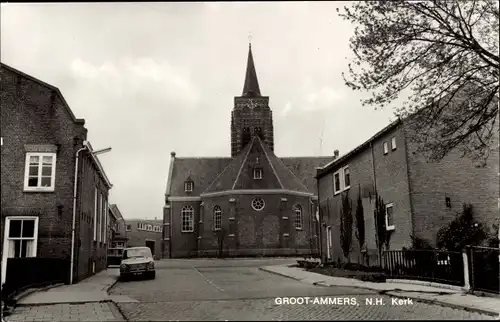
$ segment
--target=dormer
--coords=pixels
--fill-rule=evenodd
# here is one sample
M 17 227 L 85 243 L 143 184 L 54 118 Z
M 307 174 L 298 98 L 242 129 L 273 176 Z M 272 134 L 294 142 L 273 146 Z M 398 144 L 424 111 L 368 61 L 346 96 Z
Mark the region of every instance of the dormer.
M 184 190 L 186 193 L 190 193 L 193 192 L 194 188 L 194 183 L 190 176 L 188 176 L 185 181 L 184 184 Z

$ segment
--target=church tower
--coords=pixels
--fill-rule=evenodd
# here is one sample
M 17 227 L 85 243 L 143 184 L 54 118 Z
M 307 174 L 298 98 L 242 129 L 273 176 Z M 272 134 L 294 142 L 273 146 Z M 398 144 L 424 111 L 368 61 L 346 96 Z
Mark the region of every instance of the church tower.
M 253 58 L 251 44 L 250 42 L 249 47 L 245 80 L 242 95 L 234 98 L 234 106 L 231 117 L 231 156 L 234 157 L 249 143 L 254 135 L 258 135 L 265 144 L 269 147 L 271 151 L 274 151 L 274 136 L 273 129 L 272 112 L 269 106 L 269 97 L 261 95 Z

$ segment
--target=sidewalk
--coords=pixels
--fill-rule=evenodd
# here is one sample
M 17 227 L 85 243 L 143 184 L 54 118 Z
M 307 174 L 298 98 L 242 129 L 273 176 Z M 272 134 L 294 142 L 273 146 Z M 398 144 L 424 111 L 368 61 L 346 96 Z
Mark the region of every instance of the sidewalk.
M 261 267 L 261 270 L 294 279 L 305 283 L 329 287 L 348 287 L 366 289 L 376 291 L 381 294 L 385 294 L 394 297 L 405 298 L 409 298 L 420 301 L 473 311 L 494 316 L 500 316 L 500 298 L 494 297 L 483 297 L 467 294 L 460 290 L 449 288 L 441 288 L 416 284 L 396 283 L 392 280 L 388 283 L 380 283 L 366 282 L 354 279 L 328 276 L 316 273 L 306 271 L 301 268 L 291 267 L 283 265 L 277 265 L 273 266 Z
M 119 274 L 119 269 L 113 268 L 98 273 L 76 284 L 59 286 L 45 290 L 40 290 L 30 294 L 18 300 L 15 308 L 11 315 L 5 318 L 5 321 L 120 321 L 124 320 L 114 303 L 137 302 L 137 301 L 125 296 L 111 296 L 107 293 L 118 280 Z

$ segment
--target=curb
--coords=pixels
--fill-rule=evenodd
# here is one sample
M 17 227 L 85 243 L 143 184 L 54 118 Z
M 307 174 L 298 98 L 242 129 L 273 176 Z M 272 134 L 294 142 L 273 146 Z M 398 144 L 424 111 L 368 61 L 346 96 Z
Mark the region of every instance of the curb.
M 15 297 L 12 301 L 13 303 L 12 307 L 14 308 L 17 306 L 23 306 L 18 304 L 18 301 L 36 292 L 44 292 L 49 290 L 50 289 L 56 288 L 65 285 L 64 283 L 58 283 L 56 284 L 55 284 L 40 288 L 35 288 L 29 289 Z
M 41 303 L 37 303 L 21 304 L 16 306 L 21 307 L 33 307 L 44 306 L 59 305 L 63 304 L 74 305 L 80 305 L 90 303 L 109 303 L 113 301 L 109 299 L 105 299 L 103 300 L 90 301 L 80 302 L 61 302 Z
M 114 286 L 118 283 L 119 279 L 118 275 L 115 279 L 115 280 L 112 284 L 107 287 L 106 287 L 105 291 L 108 296 L 109 294 L 109 293 Z
M 265 272 L 273 274 L 284 277 L 292 279 L 297 281 L 301 281 L 303 280 L 290 276 L 286 275 L 281 273 L 266 269 L 267 268 L 259 267 L 259 269 Z
M 419 302 L 449 307 L 456 309 L 460 309 L 472 312 L 474 312 L 496 317 L 500 315 L 498 312 L 477 308 L 469 307 L 457 304 L 451 303 L 437 299 L 428 299 L 416 296 L 404 296 L 397 293 L 399 291 L 405 291 L 396 289 L 392 290 L 380 290 L 362 286 L 355 286 L 337 285 L 340 287 L 346 287 L 369 290 L 374 291 L 381 295 L 386 295 L 392 297 L 405 299 L 409 298 Z M 280 276 L 287 277 L 291 279 L 299 281 L 304 281 L 294 277 L 288 276 L 284 274 L 269 270 L 261 267 L 260 270 Z M 312 283 L 313 285 L 327 287 L 333 287 L 337 286 L 325 283 L 321 281 L 319 282 Z

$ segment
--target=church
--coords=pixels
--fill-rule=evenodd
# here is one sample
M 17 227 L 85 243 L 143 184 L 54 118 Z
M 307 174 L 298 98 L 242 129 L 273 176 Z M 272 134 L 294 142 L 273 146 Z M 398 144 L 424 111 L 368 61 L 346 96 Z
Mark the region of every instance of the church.
M 318 201 L 315 176 L 317 168 L 331 161 L 334 157 L 277 157 L 274 152 L 274 136 L 272 110 L 269 105 L 269 97 L 261 94 L 250 43 L 248 53 L 246 73 L 242 95 L 234 97 L 234 105 L 231 114 L 231 157 L 179 157 L 172 151 L 168 175 L 165 198 L 162 258 L 270 256 L 306 256 L 318 253 L 318 223 L 315 215 Z

